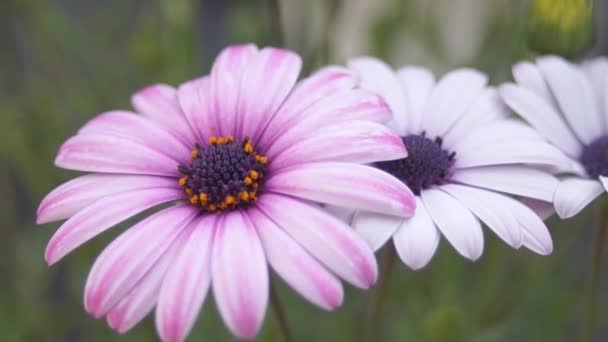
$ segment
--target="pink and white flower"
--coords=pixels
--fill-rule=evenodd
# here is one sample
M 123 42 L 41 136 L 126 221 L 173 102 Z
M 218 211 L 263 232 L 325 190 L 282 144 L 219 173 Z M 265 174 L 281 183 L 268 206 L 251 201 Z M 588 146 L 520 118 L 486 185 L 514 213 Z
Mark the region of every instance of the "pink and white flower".
M 460 69 L 449 72 L 437 81 L 430 70 L 408 65 L 395 72 L 378 59 L 364 57 L 351 60 L 347 65 L 360 76 L 360 87 L 381 94 L 395 115 L 388 125 L 401 136 L 408 151 L 408 158 L 374 163 L 375 166 L 392 174 L 403 181 L 416 195 L 417 210 L 412 218 L 397 217 L 389 214 L 359 210 L 349 217 L 355 230 L 365 238 L 373 249 L 378 249 L 392 237 L 395 248 L 402 261 L 412 269 L 420 269 L 429 263 L 437 248 L 442 234 L 464 258 L 475 260 L 481 256 L 484 246 L 484 236 L 480 222 L 484 223 L 500 238 L 514 248 L 524 246 L 537 253 L 544 255 L 552 252 L 552 239 L 543 221 L 529 207 L 513 198 L 517 196 L 543 201 L 551 201 L 558 182 L 551 174 L 527 165 L 554 168 L 566 159 L 561 152 L 547 143 L 532 129 L 522 122 L 510 118 L 495 89 L 487 86 L 487 75 L 472 69 Z
M 608 59 L 601 57 L 576 65 L 556 56 L 544 56 L 537 59 L 535 63 L 521 62 L 513 67 L 513 74 L 516 82 L 503 85 L 500 89 L 501 96 L 510 107 L 532 126 L 550 143 L 561 150 L 569 160 L 560 167 L 560 171 L 568 174 L 561 181 L 554 195 L 555 212 L 562 218 L 568 218 L 575 215 L 608 189 Z
M 148 209 L 155 208 L 159 211 L 128 229 L 105 248 L 92 267 L 85 288 L 84 302 L 87 312 L 98 318 L 106 316 L 110 327 L 122 333 L 134 326 L 156 306 L 156 326 L 163 341 L 181 341 L 187 336 L 211 288 L 220 313 L 230 331 L 239 338 L 253 338 L 261 327 L 267 306 L 269 287 L 268 265 L 303 297 L 326 311 L 339 307 L 344 297 L 339 277 L 360 288 L 368 288 L 376 281 L 377 269 L 372 250 L 343 222 L 326 213 L 315 203 L 324 203 L 386 214 L 406 216 L 412 214 L 416 203 L 406 186 L 394 177 L 364 163 L 406 157 L 406 152 L 400 138 L 378 122 L 390 119 L 390 110 L 376 94 L 354 88 L 357 79 L 345 68 L 328 67 L 297 83 L 302 60 L 293 52 L 274 48 L 258 49 L 254 44 L 226 47 L 215 60 L 210 75 L 183 84 L 177 89 L 161 84 L 150 86 L 135 94 L 131 100 L 137 112 L 109 111 L 93 118 L 61 146 L 55 162 L 57 166 L 90 173 L 59 186 L 44 198 L 38 210 L 38 224 L 67 219 L 48 243 L 45 258 L 52 265 L 91 238 Z

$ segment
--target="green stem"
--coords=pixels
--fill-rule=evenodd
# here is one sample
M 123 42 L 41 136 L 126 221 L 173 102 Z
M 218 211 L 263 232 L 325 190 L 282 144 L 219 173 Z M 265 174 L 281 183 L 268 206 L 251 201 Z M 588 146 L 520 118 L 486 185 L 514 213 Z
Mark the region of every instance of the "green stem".
M 279 297 L 276 291 L 274 286 L 271 280 L 270 287 L 270 302 L 277 320 L 282 337 L 284 342 L 289 342 L 293 341 L 290 329 L 287 320 L 286 315 Z
M 372 296 L 369 307 L 369 315 L 366 324 L 364 337 L 366 341 L 372 342 L 377 340 L 378 333 L 384 304 L 388 291 L 388 284 L 393 271 L 396 258 L 396 252 L 392 243 L 387 243 L 387 249 L 383 257 L 382 264 L 380 268 L 380 278 Z
M 607 202 L 597 204 L 597 213 L 591 263 L 591 268 L 589 278 L 586 327 L 584 333 L 584 341 L 593 341 L 596 328 L 596 316 L 597 290 L 599 285 L 601 268 L 601 262 L 607 233 L 608 223 L 608 208 L 606 204 Z

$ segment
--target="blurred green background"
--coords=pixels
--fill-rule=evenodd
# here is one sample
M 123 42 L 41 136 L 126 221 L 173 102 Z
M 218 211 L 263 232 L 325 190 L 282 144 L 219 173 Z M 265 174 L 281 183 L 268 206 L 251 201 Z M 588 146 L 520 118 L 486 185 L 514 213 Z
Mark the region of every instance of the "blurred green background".
M 207 72 L 216 53 L 227 43 L 253 41 L 260 45 L 285 45 L 304 56 L 306 73 L 325 63 L 344 63 L 349 56 L 368 54 L 382 57 L 395 66 L 414 63 L 424 65 L 440 73 L 457 66 L 473 66 L 488 72 L 496 83 L 510 78 L 510 66 L 517 60 L 533 56 L 528 47 L 527 1 L 519 0 L 377 0 L 283 0 L 277 10 L 275 1 L 116 0 L 96 1 L 60 0 L 0 0 L 0 218 L 0 341 L 156 341 L 154 322 L 149 318 L 124 336 L 115 335 L 104 322 L 86 316 L 82 303 L 83 288 L 88 271 L 98 253 L 126 224 L 92 241 L 49 269 L 42 258 L 46 242 L 60 224 L 34 225 L 36 205 L 47 192 L 76 173 L 53 168 L 53 159 L 60 144 L 94 114 L 111 109 L 129 108 L 129 96 L 148 83 L 163 82 L 174 85 Z M 524 251 L 514 251 L 486 231 L 486 252 L 476 264 L 463 260 L 443 240 L 438 254 L 427 269 L 414 273 L 399 263 L 389 286 L 379 341 L 577 341 L 584 325 L 587 284 L 593 234 L 593 207 L 571 221 L 548 220 L 554 236 L 555 252 L 546 258 Z M 360 340 L 372 291 L 364 292 L 347 287 L 344 306 L 330 314 L 314 308 L 280 283 L 278 288 L 296 341 L 353 341 Z M 234 339 L 222 324 L 210 296 L 189 340 L 230 341 Z M 607 54 L 607 1 L 597 1 L 593 11 L 595 19 L 594 44 L 582 54 Z M 608 341 L 608 269 L 600 281 L 597 341 Z M 280 341 L 280 335 L 271 310 L 257 341 Z M 546 40 L 559 38 L 550 34 Z

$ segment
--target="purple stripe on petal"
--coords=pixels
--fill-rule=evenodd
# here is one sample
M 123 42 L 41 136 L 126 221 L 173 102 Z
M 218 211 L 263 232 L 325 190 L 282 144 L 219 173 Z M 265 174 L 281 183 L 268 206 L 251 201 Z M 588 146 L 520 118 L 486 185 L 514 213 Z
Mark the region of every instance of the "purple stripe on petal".
M 131 99 L 132 104 L 136 111 L 152 119 L 168 129 L 175 137 L 179 139 L 185 144 L 191 144 L 194 140 L 194 135 L 187 123 L 178 103 L 175 88 L 165 84 L 155 84 L 146 87 L 134 94 Z
M 152 121 L 146 118 L 130 112 L 122 111 L 112 111 L 99 114 L 85 124 L 79 131 L 79 135 L 108 135 L 121 137 L 153 149 L 181 163 L 187 162 L 190 156 L 190 152 L 193 147 L 192 143 L 187 145 L 183 143 L 164 128 Z
M 236 135 L 240 137 L 249 137 L 256 141 L 269 122 L 294 86 L 300 71 L 302 62 L 299 56 L 291 51 L 277 48 L 263 48 L 251 61 L 247 66 L 241 81 L 237 108 L 236 125 Z
M 312 255 L 334 273 L 355 286 L 362 288 L 368 288 L 375 283 L 377 276 L 377 265 L 373 253 L 364 240 L 360 237 L 345 223 L 329 214 L 323 210 L 287 196 L 265 193 L 258 201 L 257 206 L 298 243 Z
M 60 220 L 67 219 L 95 201 L 106 196 L 139 189 L 166 187 L 166 188 L 177 187 L 175 178 L 171 178 L 154 176 L 131 175 L 88 174 L 69 181 L 52 190 L 41 202 L 37 212 L 37 223 L 40 224 Z
M 73 216 L 60 227 L 50 240 L 46 248 L 45 259 L 49 265 L 53 264 L 64 256 L 90 239 L 121 222 L 145 210 L 162 203 L 178 199 L 184 195 L 180 189 L 159 188 L 143 189 L 105 197 L 91 204 Z
M 314 201 L 355 209 L 363 210 L 399 216 L 411 216 L 415 209 L 415 200 L 413 194 L 405 184 L 396 178 L 378 169 L 368 166 L 349 163 L 328 162 L 298 165 L 272 174 L 265 185 L 265 189 L 277 193 L 281 193 Z
M 249 217 L 241 211 L 234 211 L 222 215 L 222 219 L 218 222 L 213 243 L 211 264 L 213 292 L 218 309 L 226 325 L 235 336 L 242 339 L 251 339 L 258 333 L 263 321 L 268 301 L 269 283 L 269 275 L 263 248 L 254 226 Z
M 235 133 L 237 106 L 242 78 L 247 66 L 258 53 L 257 47 L 252 44 L 244 44 L 242 45 L 234 45 L 224 48 L 215 59 L 210 75 L 209 110 L 216 123 L 211 127 L 217 127 L 218 131 L 217 134 L 223 136 Z
M 181 247 L 177 258 L 165 277 L 160 291 L 156 313 L 156 324 L 159 335 L 163 341 L 184 341 L 194 324 L 205 299 L 211 280 L 211 252 L 217 215 L 207 215 L 193 221 L 188 229 L 192 231 L 186 242 Z
M 272 160 L 270 167 L 272 171 L 278 170 L 305 162 L 336 161 L 364 163 L 405 158 L 407 154 L 401 138 L 393 133 L 389 128 L 378 123 L 367 121 L 356 120 L 351 122 L 325 126 L 313 134 L 288 148 Z
M 290 127 L 293 122 L 297 122 L 300 116 L 304 111 L 317 102 L 338 92 L 352 89 L 356 83 L 356 79 L 352 73 L 345 68 L 334 66 L 328 66 L 317 71 L 309 77 L 299 82 L 280 108 L 278 113 L 273 117 L 258 140 L 259 146 L 269 146 L 278 136 L 282 134 L 286 127 Z
M 256 208 L 250 208 L 248 212 L 257 229 L 258 234 L 262 242 L 268 262 L 279 276 L 301 295 L 311 302 L 326 310 L 332 310 L 341 305 L 343 298 L 343 289 L 339 280 L 322 266 L 304 249 L 261 211 Z
M 78 135 L 70 138 L 62 145 L 55 160 L 55 165 L 63 168 L 81 171 L 136 174 L 143 174 L 167 176 L 178 176 L 177 166 L 179 162 L 151 148 L 122 137 L 103 135 Z
M 151 312 L 157 302 L 163 280 L 168 269 L 172 266 L 178 251 L 180 251 L 189 236 L 190 230 L 183 234 L 173 243 L 169 249 L 126 296 L 115 306 L 109 311 L 106 317 L 108 323 L 111 328 L 121 334 L 125 333 L 141 321 L 147 314 Z
M 96 318 L 103 316 L 126 296 L 158 261 L 184 230 L 198 212 L 195 208 L 189 205 L 183 205 L 165 209 L 130 228 L 108 245 L 96 260 L 89 274 L 85 288 L 84 301 L 86 311 Z

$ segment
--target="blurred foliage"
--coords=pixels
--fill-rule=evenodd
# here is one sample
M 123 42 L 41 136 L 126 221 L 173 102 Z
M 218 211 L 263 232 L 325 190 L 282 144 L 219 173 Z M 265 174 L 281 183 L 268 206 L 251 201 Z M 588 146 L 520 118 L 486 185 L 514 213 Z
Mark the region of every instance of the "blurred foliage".
M 529 41 L 531 48 L 540 53 L 547 54 L 557 54 L 566 57 L 573 58 L 578 56 L 590 47 L 592 39 L 592 3 L 588 0 L 535 0 L 531 1 L 528 25 Z
M 82 304 L 83 286 L 90 266 L 101 249 L 136 218 L 95 239 L 49 269 L 42 258 L 46 243 L 58 224 L 36 227 L 34 220 L 37 203 L 52 188 L 76 174 L 52 167 L 54 155 L 61 143 L 97 112 L 118 108 L 129 108 L 129 95 L 150 82 L 175 84 L 208 72 L 213 56 L 227 43 L 253 41 L 261 45 L 279 42 L 278 21 L 268 1 L 110 0 L 102 2 L 70 0 L 0 1 L 0 190 L 2 194 L 0 252 L 0 341 L 149 341 L 157 338 L 151 317 L 123 337 L 116 335 L 102 322 L 86 316 Z M 414 273 L 399 264 L 390 284 L 380 341 L 573 341 L 580 335 L 592 233 L 592 215 L 588 212 L 564 223 L 552 218 L 549 222 L 554 234 L 555 252 L 548 258 L 510 249 L 486 231 L 486 253 L 476 264 L 461 259 L 444 241 L 430 267 Z M 380 55 L 395 65 L 421 62 L 440 71 L 462 65 L 477 67 L 491 74 L 494 82 L 508 79 L 512 62 L 530 55 L 525 43 L 525 8 L 522 1 L 468 1 L 473 7 L 484 4 L 484 23 L 480 44 L 465 62 L 454 60 L 452 52 L 442 41 L 444 16 L 432 14 L 439 8 L 446 8 L 442 13 L 451 13 L 452 1 L 382 1 L 380 15 L 368 18 L 369 34 L 363 37 L 370 49 L 361 53 Z M 354 341 L 360 338 L 370 296 L 374 293 L 347 288 L 344 306 L 333 313 L 325 313 L 307 303 L 278 281 L 277 286 L 297 341 Z M 286 36 L 289 46 L 306 56 L 307 70 L 324 62 L 344 62 L 327 59 L 344 44 L 353 43 L 336 39 L 322 29 L 323 37 L 304 41 Z M 189 340 L 228 341 L 233 340 L 219 318 L 211 295 Z M 601 340 L 608 339 L 606 281 L 604 275 L 599 299 Z M 367 1 L 332 1 L 328 27 L 340 26 L 334 20 L 350 6 L 365 6 Z M 271 310 L 258 341 L 280 341 L 280 336 Z M 409 55 L 410 45 L 404 44 L 406 35 L 421 41 L 423 54 Z M 345 20 L 348 30 L 365 23 Z M 305 18 L 306 26 L 315 26 L 315 17 Z M 290 13 L 289 1 L 280 11 Z M 471 37 L 461 36 L 463 45 Z

